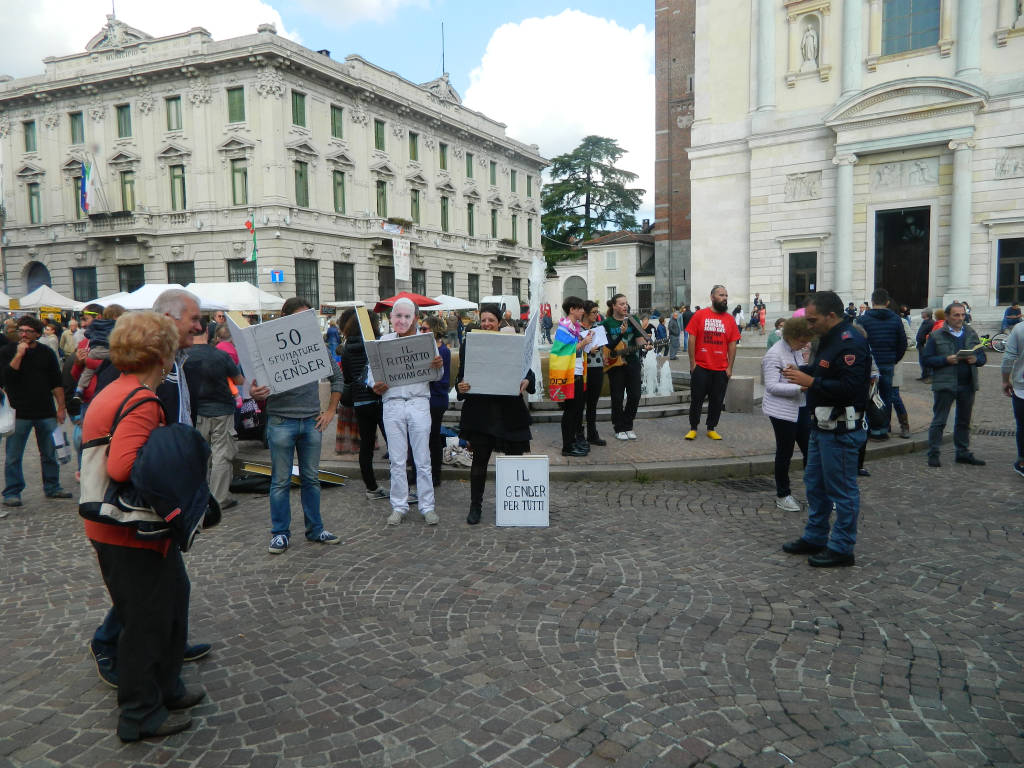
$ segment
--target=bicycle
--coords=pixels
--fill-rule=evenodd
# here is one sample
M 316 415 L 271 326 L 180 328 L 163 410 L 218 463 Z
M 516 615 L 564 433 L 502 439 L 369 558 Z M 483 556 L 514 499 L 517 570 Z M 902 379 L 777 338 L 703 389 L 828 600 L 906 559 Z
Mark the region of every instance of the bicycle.
M 1005 343 L 1010 334 L 1003 332 L 991 334 L 985 334 L 978 339 L 985 348 L 990 349 L 998 353 L 1003 353 L 1005 350 Z

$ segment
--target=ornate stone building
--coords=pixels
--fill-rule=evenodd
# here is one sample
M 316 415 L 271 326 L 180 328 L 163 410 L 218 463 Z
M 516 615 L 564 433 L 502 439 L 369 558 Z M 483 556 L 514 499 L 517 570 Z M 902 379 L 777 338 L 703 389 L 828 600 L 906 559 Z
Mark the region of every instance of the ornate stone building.
M 897 301 L 918 309 L 964 298 L 972 304 L 975 319 L 993 320 L 1010 301 L 1024 299 L 1024 13 L 1020 0 L 714 0 L 697 0 L 696 111 L 690 150 L 693 204 L 693 294 L 695 302 L 715 283 L 726 283 L 735 303 L 747 303 L 756 291 L 767 300 L 770 316 L 793 309 L 814 289 L 834 289 L 847 301 L 862 302 L 875 287 L 886 287 Z
M 546 162 L 536 147 L 507 138 L 503 125 L 463 106 L 446 76 L 419 86 L 353 55 L 340 62 L 277 36 L 269 24 L 249 36 L 215 42 L 203 28 L 155 39 L 110 17 L 83 53 L 45 59 L 46 74 L 0 82 L 0 144 L 3 162 L 4 276 L 7 292 L 17 297 L 44 283 L 80 300 L 134 288 L 144 282 L 255 281 L 270 290 L 270 270 L 283 272 L 280 295 L 302 295 L 314 303 L 391 295 L 395 288 L 393 237 L 411 241 L 411 289 L 427 294 L 448 293 L 470 298 L 495 293 L 526 295 L 530 260 L 540 252 L 540 173 Z M 79 208 L 84 163 L 91 166 L 88 216 Z M 243 262 L 253 246 L 245 221 L 254 221 L 260 251 L 256 264 Z

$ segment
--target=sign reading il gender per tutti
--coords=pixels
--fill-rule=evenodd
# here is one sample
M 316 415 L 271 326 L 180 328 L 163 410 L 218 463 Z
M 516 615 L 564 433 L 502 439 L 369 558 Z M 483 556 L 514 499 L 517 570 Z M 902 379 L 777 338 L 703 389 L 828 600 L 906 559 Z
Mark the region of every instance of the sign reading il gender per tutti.
M 495 461 L 496 489 L 496 525 L 503 526 L 547 527 L 549 523 L 549 461 L 546 455 L 498 456 Z
M 252 326 L 240 327 L 228 316 L 232 337 L 238 352 L 240 364 L 248 382 L 269 386 L 274 395 L 330 376 L 332 372 L 331 361 L 323 341 L 314 311 L 310 309 Z
M 364 341 L 364 345 L 374 381 L 393 387 L 419 383 L 426 383 L 437 380 L 443 375 L 443 368 L 431 368 L 431 363 L 438 354 L 437 347 L 433 334 L 418 334 L 404 337 L 375 341 Z

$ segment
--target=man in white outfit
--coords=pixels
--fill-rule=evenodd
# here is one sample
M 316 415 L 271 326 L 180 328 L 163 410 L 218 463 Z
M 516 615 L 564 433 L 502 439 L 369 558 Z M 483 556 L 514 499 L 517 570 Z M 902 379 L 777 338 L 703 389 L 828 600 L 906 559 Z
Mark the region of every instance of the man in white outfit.
M 431 421 L 429 402 L 429 383 L 423 382 L 393 387 L 380 383 L 373 384 L 373 390 L 383 399 L 383 421 L 387 437 L 391 470 L 390 499 L 393 510 L 387 520 L 387 525 L 400 525 L 409 509 L 409 493 L 406 472 L 408 449 L 410 444 L 417 475 L 418 507 L 427 524 L 435 525 L 440 521 L 434 509 L 434 495 L 429 448 Z M 401 298 L 392 306 L 391 323 L 395 331 L 381 336 L 381 341 L 417 334 L 415 304 L 407 298 Z M 444 362 L 438 354 L 433 360 L 432 367 L 440 368 Z

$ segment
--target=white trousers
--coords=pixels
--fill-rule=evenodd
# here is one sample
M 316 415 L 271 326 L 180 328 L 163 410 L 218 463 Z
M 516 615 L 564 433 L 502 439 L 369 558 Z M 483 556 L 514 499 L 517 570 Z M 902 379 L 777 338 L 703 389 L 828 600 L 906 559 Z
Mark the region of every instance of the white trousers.
M 383 421 L 387 437 L 390 462 L 390 500 L 393 509 L 404 515 L 408 510 L 408 485 L 406 473 L 408 446 L 412 447 L 412 456 L 416 466 L 418 505 L 420 513 L 424 515 L 434 510 L 434 495 L 429 448 L 429 438 L 431 423 L 429 400 L 423 396 L 406 400 L 397 398 L 383 400 Z

